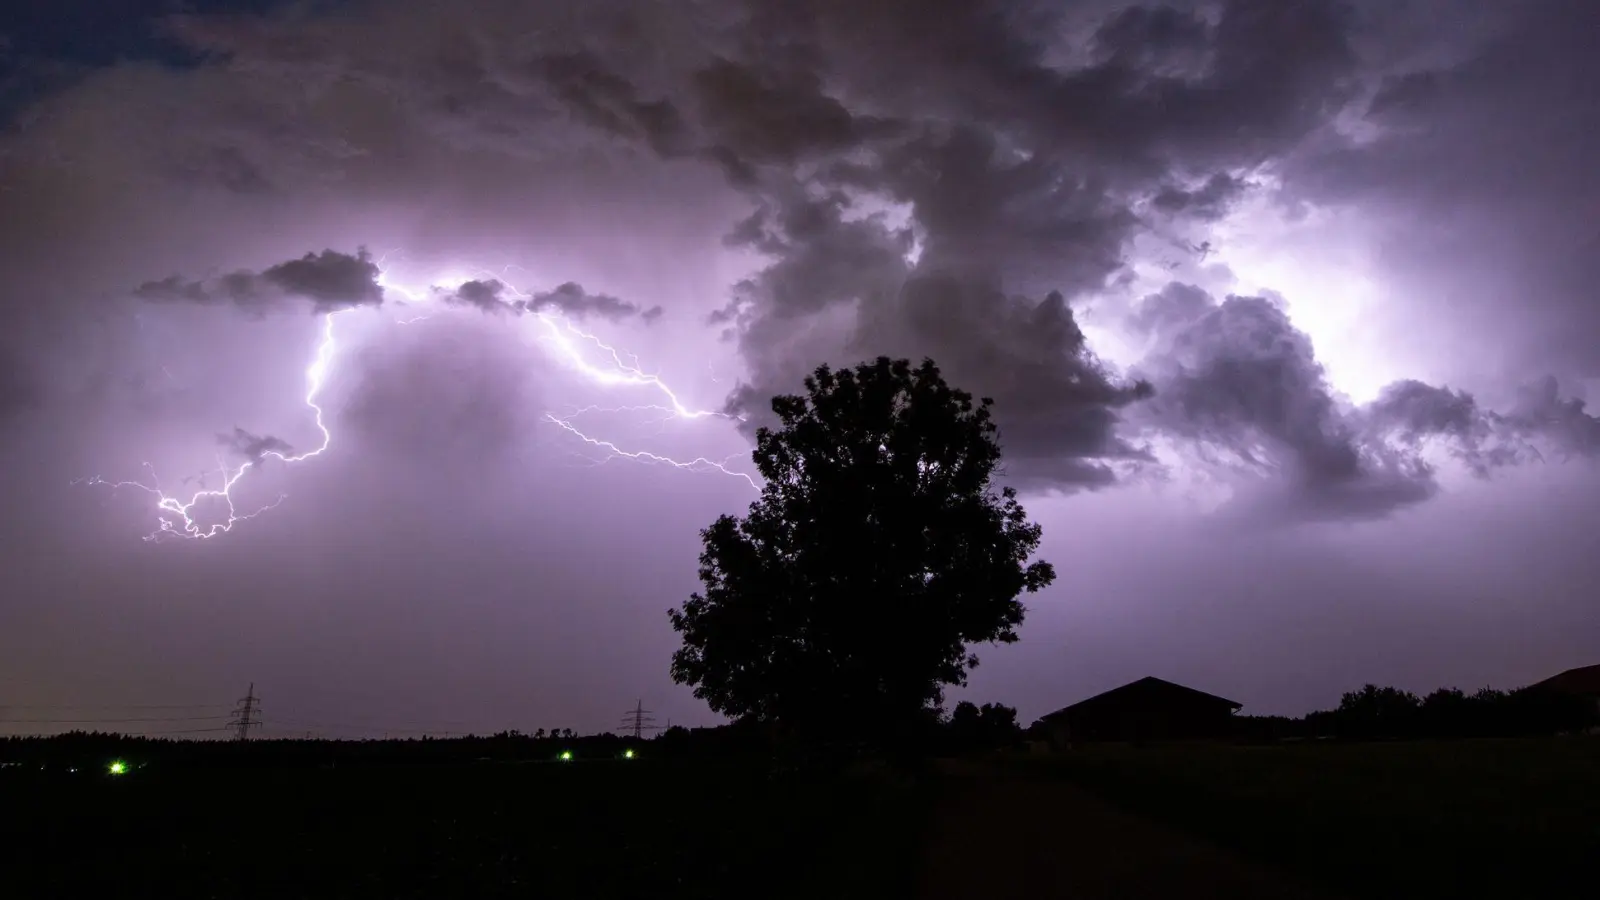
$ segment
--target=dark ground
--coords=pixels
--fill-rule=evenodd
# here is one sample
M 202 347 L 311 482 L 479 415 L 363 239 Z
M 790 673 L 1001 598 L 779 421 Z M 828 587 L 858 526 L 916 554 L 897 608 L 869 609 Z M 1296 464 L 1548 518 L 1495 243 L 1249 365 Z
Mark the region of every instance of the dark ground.
M 0 898 L 26 898 L 347 897 L 651 897 L 905 897 L 915 855 L 915 796 L 879 779 L 772 779 L 749 767 L 637 761 L 272 770 L 160 771 L 155 765 L 115 779 L 99 772 L 51 778 L 0 776 Z
M 956 898 L 1275 897 L 1591 896 L 1600 843 L 1600 739 L 1331 746 L 1099 748 L 1061 758 L 949 764 L 917 781 L 872 771 L 850 775 L 770 777 L 757 767 L 726 763 L 661 761 L 163 770 L 153 765 L 118 779 L 86 770 L 71 776 L 0 770 L 0 897 L 650 897 Z
M 962 766 L 947 774 L 926 842 L 919 896 L 932 899 L 1092 898 L 1096 900 L 1221 897 L 1231 900 L 1309 900 L 1327 895 L 1311 891 L 1300 882 L 1212 844 L 1115 807 L 1064 780 L 997 766 Z
M 1592 897 L 1600 858 L 1600 737 L 1342 744 L 1312 743 L 1257 747 L 1183 746 L 1084 749 L 1054 761 L 1023 764 L 1036 777 L 1065 782 L 1146 818 L 1218 845 L 1301 880 L 1358 898 L 1493 897 Z

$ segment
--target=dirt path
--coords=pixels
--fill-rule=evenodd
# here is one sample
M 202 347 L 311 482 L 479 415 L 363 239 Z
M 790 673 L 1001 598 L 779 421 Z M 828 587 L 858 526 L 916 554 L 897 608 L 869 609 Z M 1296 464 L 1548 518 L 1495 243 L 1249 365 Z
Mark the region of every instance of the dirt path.
M 1080 900 L 1185 898 L 1327 900 L 1327 895 L 1307 890 L 1214 846 L 1119 810 L 1064 782 L 992 769 L 967 768 L 947 773 L 924 860 L 919 895 L 930 900 L 961 898 L 984 900 L 1075 898 Z

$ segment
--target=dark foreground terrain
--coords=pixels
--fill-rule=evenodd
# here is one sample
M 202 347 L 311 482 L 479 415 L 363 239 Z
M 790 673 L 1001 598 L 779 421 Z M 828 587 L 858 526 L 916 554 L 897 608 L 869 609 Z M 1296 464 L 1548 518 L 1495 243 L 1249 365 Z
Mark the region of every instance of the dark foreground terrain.
M 1131 812 L 1249 858 L 1299 880 L 1338 891 L 1352 898 L 1493 897 L 1594 897 L 1600 853 L 1600 737 L 1539 739 L 1337 744 L 1311 743 L 1255 747 L 1218 746 L 1108 747 L 1081 750 L 1057 759 L 1022 764 L 1034 776 L 1059 780 Z
M 1 776 L 0 895 L 8 898 L 351 897 L 903 897 L 913 873 L 918 809 L 914 794 L 880 779 L 770 777 L 752 767 L 634 760 L 629 762 L 522 763 L 189 771 L 151 766 L 117 777 L 100 772 L 26 777 L 14 771 Z
M 653 760 L 315 767 L 135 768 L 122 777 L 84 768 L 75 773 L 0 769 L 0 896 L 11 897 L 713 897 L 893 898 L 1322 897 L 1375 898 L 1592 896 L 1595 860 L 1600 859 L 1600 739 L 1354 745 L 1104 747 L 1053 757 L 943 763 L 916 780 L 876 770 L 842 775 L 769 775 L 761 766 L 720 761 Z

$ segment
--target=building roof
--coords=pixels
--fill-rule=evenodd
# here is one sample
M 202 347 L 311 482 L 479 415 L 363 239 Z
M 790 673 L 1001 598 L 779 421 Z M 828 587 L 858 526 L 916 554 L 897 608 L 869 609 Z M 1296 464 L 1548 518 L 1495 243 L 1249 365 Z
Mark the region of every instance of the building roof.
M 1145 699 L 1158 698 L 1164 701 L 1212 706 L 1234 712 L 1242 707 L 1241 703 L 1153 677 L 1146 677 L 1091 697 L 1041 717 L 1045 721 L 1071 713 L 1122 702 L 1130 702 L 1138 698 Z
M 1538 683 L 1533 686 L 1572 693 L 1591 695 L 1600 695 L 1600 665 L 1593 665 L 1568 670 Z

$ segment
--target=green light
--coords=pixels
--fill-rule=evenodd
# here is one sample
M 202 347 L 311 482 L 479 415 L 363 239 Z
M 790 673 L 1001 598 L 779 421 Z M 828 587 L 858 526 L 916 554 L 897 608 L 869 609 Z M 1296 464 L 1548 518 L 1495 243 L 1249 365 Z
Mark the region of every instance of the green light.
M 626 759 L 633 759 L 635 755 L 633 749 L 628 749 L 624 751 L 623 756 Z
M 124 762 L 119 760 L 111 762 L 108 768 L 109 774 L 116 775 L 121 775 L 126 773 L 127 767 Z
M 559 756 L 560 760 L 565 761 L 571 761 L 573 757 L 572 751 L 562 751 Z

